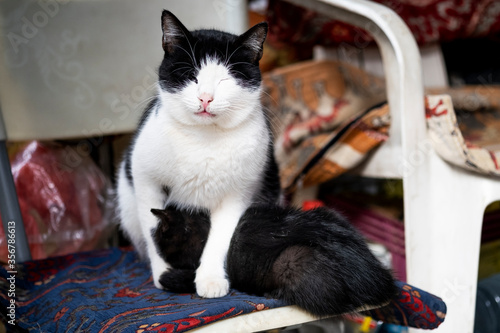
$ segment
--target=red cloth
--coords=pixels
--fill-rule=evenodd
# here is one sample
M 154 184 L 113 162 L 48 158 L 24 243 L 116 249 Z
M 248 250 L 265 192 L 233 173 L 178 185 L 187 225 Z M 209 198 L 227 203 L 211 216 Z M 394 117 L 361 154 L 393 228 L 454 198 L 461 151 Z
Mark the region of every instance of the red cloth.
M 500 2 L 492 0 L 386 0 L 376 0 L 376 1 L 394 10 L 407 24 L 419 44 L 434 42 L 450 41 L 455 39 L 481 37 L 498 35 L 500 31 Z M 358 47 L 364 47 L 372 39 L 366 31 L 329 18 L 325 16 L 279 0 L 270 0 L 267 18 L 270 24 L 270 40 L 299 44 L 308 44 L 333 45 L 345 42 L 353 44 Z

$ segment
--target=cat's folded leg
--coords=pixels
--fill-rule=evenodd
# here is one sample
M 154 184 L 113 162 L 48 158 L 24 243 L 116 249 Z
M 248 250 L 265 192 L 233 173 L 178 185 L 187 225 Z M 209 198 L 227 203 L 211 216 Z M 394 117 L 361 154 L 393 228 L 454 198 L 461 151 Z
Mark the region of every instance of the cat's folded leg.
M 202 297 L 209 298 L 224 297 L 229 291 L 229 282 L 226 276 L 225 267 L 225 262 L 231 238 L 241 216 L 245 210 L 244 200 L 238 196 L 228 196 L 211 214 L 211 226 L 207 242 L 201 257 L 200 265 L 196 272 L 196 276 L 195 281 L 197 294 Z
M 159 220 L 150 212 L 152 208 L 162 209 L 164 205 L 165 195 L 162 187 L 144 179 L 134 179 L 134 183 L 137 184 L 135 188 L 135 192 L 137 200 L 138 214 L 140 220 L 141 228 L 146 246 L 147 255 L 149 259 L 151 267 L 153 280 L 155 286 L 160 289 L 164 289 L 160 281 L 160 276 L 171 268 L 159 254 L 152 237 L 153 230 L 155 230 Z

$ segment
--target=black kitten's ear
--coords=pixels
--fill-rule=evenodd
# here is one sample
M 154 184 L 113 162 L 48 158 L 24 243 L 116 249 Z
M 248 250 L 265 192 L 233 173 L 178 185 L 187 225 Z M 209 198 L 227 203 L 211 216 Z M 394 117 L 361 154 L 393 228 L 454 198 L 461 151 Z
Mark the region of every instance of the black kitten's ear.
M 253 54 L 252 61 L 257 62 L 262 58 L 263 52 L 263 46 L 267 33 L 268 29 L 268 25 L 265 21 L 257 24 L 251 28 L 246 32 L 238 37 L 237 42 L 241 44 L 251 50 Z
M 162 29 L 163 33 L 162 44 L 164 51 L 168 53 L 172 53 L 177 45 L 181 39 L 188 39 L 191 35 L 188 29 L 180 22 L 178 18 L 169 11 L 163 9 L 162 16 Z
M 151 213 L 157 218 L 158 218 L 158 225 L 157 230 L 161 230 L 159 231 L 165 233 L 169 228 L 169 227 L 172 222 L 172 217 L 169 212 L 168 210 L 158 209 L 153 209 L 155 208 L 151 209 Z
M 157 217 L 158 218 L 162 219 L 168 216 L 165 211 L 166 210 L 158 209 L 153 209 L 155 208 L 151 209 L 151 213 Z

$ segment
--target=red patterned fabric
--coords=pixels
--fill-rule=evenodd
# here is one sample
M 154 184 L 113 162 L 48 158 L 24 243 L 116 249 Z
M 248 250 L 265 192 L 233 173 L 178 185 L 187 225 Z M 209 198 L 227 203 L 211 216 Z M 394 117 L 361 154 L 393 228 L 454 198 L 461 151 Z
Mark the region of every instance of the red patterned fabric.
M 398 282 L 398 286 L 400 290 L 399 294 L 388 306 L 368 311 L 364 313 L 374 318 L 392 318 L 391 322 L 404 326 L 409 326 L 424 329 L 433 329 L 437 327 L 443 322 L 446 315 L 446 306 L 439 298 L 420 289 L 414 287 L 408 284 Z
M 426 96 L 426 112 L 428 135 L 434 149 L 443 159 L 457 166 L 476 172 L 496 177 L 500 176 L 500 148 L 498 144 L 500 140 L 500 86 L 466 86 L 466 87 L 446 89 L 433 89 L 436 94 Z
M 491 36 L 500 34 L 500 1 L 487 0 L 377 0 L 375 1 L 394 10 L 407 24 L 419 44 L 442 41 L 450 41 L 455 39 Z M 344 42 L 351 43 L 359 47 L 364 47 L 372 39 L 366 31 L 338 21 L 332 20 L 325 16 L 279 0 L 270 0 L 268 12 L 268 20 L 270 24 L 270 39 L 277 41 L 312 45 L 316 44 L 325 45 L 338 44 Z

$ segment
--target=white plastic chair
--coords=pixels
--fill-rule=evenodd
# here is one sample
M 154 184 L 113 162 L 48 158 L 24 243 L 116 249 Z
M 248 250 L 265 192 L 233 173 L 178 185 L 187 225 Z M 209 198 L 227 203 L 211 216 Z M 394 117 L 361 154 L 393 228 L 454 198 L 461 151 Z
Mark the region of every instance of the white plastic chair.
M 158 0 L 150 1 L 146 4 L 132 0 L 84 1 L 57 2 L 58 8 L 40 7 L 39 3 L 26 0 L 9 0 L 0 2 L 2 51 L 0 55 L 0 99 L 6 131 L 0 133 L 0 140 L 57 139 L 103 135 L 133 131 L 142 108 L 140 103 L 152 83 L 151 70 L 161 59 L 159 22 L 156 18 L 163 7 L 170 7 L 191 28 L 209 25 L 240 33 L 246 26 L 245 1 L 198 2 L 187 0 L 166 3 Z M 363 170 L 364 175 L 403 178 L 405 191 L 406 240 L 409 282 L 445 298 L 449 306 L 449 314 L 441 329 L 442 333 L 472 331 L 481 220 L 483 210 L 487 202 L 500 197 L 498 182 L 454 168 L 443 162 L 426 144 L 422 80 L 418 49 L 406 26 L 394 12 L 377 4 L 360 0 L 292 0 L 296 4 L 306 6 L 335 18 L 366 28 L 374 35 L 383 55 L 393 125 L 390 131 L 390 140 L 380 148 Z M 244 332 L 268 329 L 314 320 L 311 316 L 295 307 L 285 307 L 238 317 L 214 324 L 200 330 Z M 18 35 L 18 52 L 13 52 L 11 31 Z M 23 23 L 36 29 L 23 28 Z M 6 216 L 5 221 L 16 217 Z M 444 203 L 439 201 L 447 195 Z
M 408 283 L 417 285 L 443 298 L 448 308 L 447 319 L 436 331 L 453 333 L 473 332 L 481 230 L 484 211 L 488 204 L 500 198 L 500 180 L 469 172 L 444 162 L 434 151 L 426 134 L 421 60 L 418 47 L 409 29 L 398 15 L 390 9 L 377 3 L 361 0 L 285 0 L 367 30 L 374 37 L 382 56 L 391 115 L 390 139 L 376 151 L 362 168 L 360 175 L 379 178 L 402 178 L 404 187 L 405 239 Z

